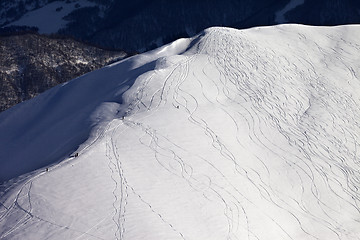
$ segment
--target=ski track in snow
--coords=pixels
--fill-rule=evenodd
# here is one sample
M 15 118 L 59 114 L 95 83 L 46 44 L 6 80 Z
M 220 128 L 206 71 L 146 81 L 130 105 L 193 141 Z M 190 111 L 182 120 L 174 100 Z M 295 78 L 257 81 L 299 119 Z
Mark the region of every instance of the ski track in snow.
M 184 53 L 166 56 L 158 60 L 160 66 L 140 76 L 128 92 L 118 116 L 104 123 L 91 143 L 80 148 L 80 156 L 60 163 L 49 168 L 49 172 L 37 171 L 5 190 L 1 199 L 0 214 L 0 239 L 13 239 L 37 237 L 41 239 L 242 239 L 360 239 L 359 147 L 360 127 L 358 62 L 355 57 L 360 51 L 360 43 L 347 35 L 349 31 L 359 32 L 359 26 L 328 28 L 320 28 L 291 25 L 240 31 L 213 27 L 197 38 Z M 76 171 L 86 183 L 70 182 L 68 186 L 81 192 L 73 194 L 77 201 L 68 202 L 52 193 L 52 189 L 62 189 L 62 181 L 51 183 L 52 174 L 64 179 L 74 177 L 69 171 Z M 96 208 L 96 214 L 88 213 L 87 202 Z M 94 187 L 92 199 L 84 199 L 89 190 Z M 39 208 L 43 202 L 50 204 L 48 209 Z M 54 186 L 42 191 L 44 184 Z M 51 211 L 64 214 L 56 217 Z M 34 232 L 38 228 L 43 230 Z

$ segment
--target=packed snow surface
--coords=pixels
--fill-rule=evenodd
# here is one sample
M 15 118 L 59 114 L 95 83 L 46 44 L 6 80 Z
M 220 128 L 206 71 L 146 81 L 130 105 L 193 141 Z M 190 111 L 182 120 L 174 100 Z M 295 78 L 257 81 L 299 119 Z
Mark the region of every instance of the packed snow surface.
M 236 239 L 351 240 L 360 239 L 360 141 L 360 26 L 312 27 L 293 25 L 282 25 L 277 27 L 255 28 L 242 31 L 224 28 L 212 28 L 191 39 L 181 39 L 151 52 L 135 56 L 56 87 L 33 99 L 0 114 L 0 175 L 2 182 L 0 204 L 0 239 L 166 239 L 205 240 Z

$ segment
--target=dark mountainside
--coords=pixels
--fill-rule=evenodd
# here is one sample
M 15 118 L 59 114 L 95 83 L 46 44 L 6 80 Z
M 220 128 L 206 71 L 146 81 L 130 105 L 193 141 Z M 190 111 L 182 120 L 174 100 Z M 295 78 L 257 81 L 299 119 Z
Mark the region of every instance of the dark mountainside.
M 102 67 L 112 62 L 125 57 L 124 52 L 116 51 L 108 51 L 81 43 L 71 39 L 62 39 L 50 38 L 34 34 L 24 34 L 22 35 L 6 36 L 0 37 L 0 50 L 1 54 L 0 59 L 0 111 L 3 111 L 16 104 L 31 98 L 48 89 L 59 84 L 70 80 L 86 73 Z
M 213 26 L 225 26 L 239 28 L 246 28 L 256 26 L 272 25 L 280 23 L 295 23 L 313 25 L 336 25 L 354 23 L 360 23 L 360 1 L 352 0 L 304 0 L 304 3 L 284 13 L 284 18 L 279 22 L 276 18 L 276 14 L 283 9 L 290 3 L 303 2 L 291 0 L 231 0 L 217 1 L 187 0 L 168 1 L 164 0 L 134 0 L 130 1 L 112 0 L 87 0 L 93 5 L 81 7 L 81 2 L 75 0 L 63 0 L 64 7 L 75 2 L 79 2 L 76 9 L 63 18 L 68 21 L 67 26 L 56 33 L 70 36 L 105 47 L 120 49 L 131 52 L 137 51 L 142 52 L 159 46 L 179 38 L 192 36 L 204 29 Z M 0 28 L 20 18 L 27 12 L 44 6 L 54 0 L 20 0 L 15 2 L 11 0 L 2 0 L 0 6 Z M 62 11 L 62 7 L 55 10 Z

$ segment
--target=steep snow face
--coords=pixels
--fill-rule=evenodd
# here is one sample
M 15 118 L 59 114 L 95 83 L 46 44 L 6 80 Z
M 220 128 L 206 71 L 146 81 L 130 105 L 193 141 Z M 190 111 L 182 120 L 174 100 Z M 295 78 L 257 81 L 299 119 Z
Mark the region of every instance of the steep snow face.
M 223 28 L 211 28 L 192 39 L 182 39 L 154 51 L 133 57 L 77 79 L 51 90 L 0 115 L 0 135 L 1 177 L 7 179 L 51 161 L 59 160 L 86 139 L 77 149 L 78 157 L 68 157 L 64 161 L 5 182 L 1 188 L 0 223 L 0 239 L 246 239 L 359 239 L 360 233 L 359 183 L 360 91 L 360 51 L 360 26 L 345 26 L 328 28 L 284 25 L 275 27 L 257 28 L 242 31 Z
M 80 144 L 90 137 L 91 128 L 97 127 L 97 123 L 109 118 L 101 112 L 101 105 L 109 102 L 118 104 L 122 103 L 122 93 L 142 74 L 155 69 L 156 59 L 163 56 L 175 54 L 184 50 L 190 40 L 180 40 L 153 53 L 145 54 L 139 56 L 89 74 L 64 84 L 55 87 L 36 98 L 8 110 L 0 115 L 0 163 L 0 182 L 38 168 L 61 160 L 77 148 Z M 122 114 L 126 107 L 122 107 Z

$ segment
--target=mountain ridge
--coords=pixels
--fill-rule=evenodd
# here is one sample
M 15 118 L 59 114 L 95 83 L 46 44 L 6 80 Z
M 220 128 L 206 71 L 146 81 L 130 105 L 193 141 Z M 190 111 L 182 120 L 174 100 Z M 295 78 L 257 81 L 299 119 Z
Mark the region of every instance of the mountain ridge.
M 49 90 L 35 98 L 0 114 L 0 151 L 2 176 L 20 175 L 19 165 L 27 174 L 3 183 L 0 210 L 0 237 L 10 239 L 76 239 L 89 238 L 112 239 L 275 239 L 306 239 L 353 240 L 358 238 L 360 217 L 358 184 L 360 177 L 358 169 L 360 125 L 359 63 L 357 59 L 360 53 L 359 26 L 318 27 L 295 25 L 281 25 L 243 30 L 224 28 L 211 28 L 190 39 L 181 39 L 155 50 L 128 58 Z M 48 165 L 51 156 L 53 165 Z

